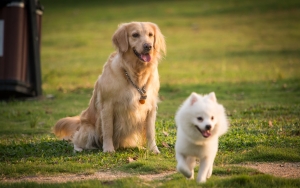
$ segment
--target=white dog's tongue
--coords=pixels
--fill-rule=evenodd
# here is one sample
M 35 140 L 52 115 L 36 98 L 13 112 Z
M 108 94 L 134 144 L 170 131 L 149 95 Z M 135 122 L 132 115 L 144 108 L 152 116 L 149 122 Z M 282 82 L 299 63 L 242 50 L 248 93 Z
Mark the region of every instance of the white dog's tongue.
M 146 62 L 150 62 L 151 60 L 151 56 L 148 54 L 141 54 L 141 59 L 142 59 Z
M 206 131 L 208 130 L 204 131 L 201 131 L 201 132 L 204 138 L 205 137 L 206 138 L 210 136 L 210 134 L 211 136 L 210 131 Z
M 207 138 L 211 135 L 210 130 L 202 130 L 197 126 L 195 124 L 195 126 L 200 133 L 201 133 L 203 137 Z

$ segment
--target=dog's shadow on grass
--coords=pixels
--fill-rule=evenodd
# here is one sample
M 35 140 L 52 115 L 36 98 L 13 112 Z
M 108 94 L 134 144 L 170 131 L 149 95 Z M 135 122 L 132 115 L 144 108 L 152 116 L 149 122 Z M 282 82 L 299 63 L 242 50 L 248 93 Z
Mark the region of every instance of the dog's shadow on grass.
M 5 161 L 14 162 L 26 159 L 39 159 L 46 158 L 44 159 L 58 158 L 81 157 L 86 156 L 90 156 L 92 155 L 97 156 L 101 155 L 101 157 L 108 157 L 112 155 L 111 153 L 103 153 L 102 148 L 98 148 L 91 150 L 84 150 L 80 152 L 74 152 L 73 144 L 69 141 L 63 140 L 58 140 L 51 138 L 49 139 L 33 140 L 32 142 L 28 141 L 24 141 L 24 143 L 20 142 L 11 141 L 10 143 L 0 144 L 0 161 Z M 136 154 L 141 154 L 138 148 L 128 148 L 124 149 L 118 149 L 118 153 L 125 155 L 129 153 L 131 154 L 135 153 Z M 144 153 L 147 150 L 143 150 Z
M 68 157 L 76 155 L 74 151 L 73 146 L 70 142 L 63 140 L 51 140 L 47 141 L 43 140 L 38 142 L 34 141 L 30 143 L 26 142 L 27 143 L 16 143 L 13 141 L 9 144 L 0 144 L 0 160 L 3 161 L 17 161 L 26 158 L 41 158 L 45 157 L 49 158 L 54 157 Z M 93 151 L 88 151 L 88 153 L 93 152 L 98 152 L 102 150 L 91 150 Z M 86 153 L 85 151 L 82 153 Z

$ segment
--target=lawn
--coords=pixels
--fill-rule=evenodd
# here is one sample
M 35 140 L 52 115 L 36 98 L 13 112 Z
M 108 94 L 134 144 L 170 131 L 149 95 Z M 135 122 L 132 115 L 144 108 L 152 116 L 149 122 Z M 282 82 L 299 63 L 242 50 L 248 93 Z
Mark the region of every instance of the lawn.
M 229 132 L 220 138 L 219 148 L 212 177 L 201 187 L 300 187 L 300 179 L 281 178 L 264 174 L 249 168 L 235 166 L 246 163 L 269 162 L 300 162 L 300 1 L 288 0 L 283 1 L 271 0 L 260 1 L 256 0 L 178 1 L 165 0 L 159 1 L 123 1 L 119 0 L 105 2 L 94 0 L 85 1 L 75 0 L 40 0 L 45 9 L 43 15 L 41 57 L 43 98 L 38 100 L 18 100 L 0 101 L 0 187 L 133 187 L 198 187 L 195 181 L 188 181 L 181 174 L 176 173 L 159 180 L 147 181 L 135 177 L 141 174 L 154 174 L 175 171 L 176 164 L 174 150 L 176 138 L 176 128 L 174 122 L 174 115 L 180 104 L 192 91 L 204 94 L 214 91 L 219 101 L 226 109 L 231 126 Z M 59 140 L 51 133 L 51 129 L 57 120 L 63 117 L 77 115 L 86 108 L 92 94 L 93 86 L 107 58 L 114 50 L 111 40 L 112 35 L 120 23 L 131 21 L 150 21 L 157 24 L 166 38 L 167 46 L 167 56 L 159 63 L 159 70 L 161 86 L 156 126 L 156 136 L 161 155 L 154 155 L 143 149 L 123 149 L 111 154 L 96 150 L 74 153 L 72 144 Z M 70 183 L 5 183 L 5 179 L 19 179 L 23 177 L 52 176 L 71 174 L 92 174 L 99 172 L 126 172 L 133 176 L 110 181 L 89 180 Z M 137 160 L 128 164 L 128 158 L 133 158 Z

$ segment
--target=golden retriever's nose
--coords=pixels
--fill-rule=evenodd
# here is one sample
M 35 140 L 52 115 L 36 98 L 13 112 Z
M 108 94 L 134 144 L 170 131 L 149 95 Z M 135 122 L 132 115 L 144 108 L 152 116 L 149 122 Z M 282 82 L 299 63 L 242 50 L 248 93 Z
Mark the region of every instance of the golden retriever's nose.
M 152 49 L 152 45 L 148 43 L 146 43 L 143 45 L 144 51 L 150 51 Z

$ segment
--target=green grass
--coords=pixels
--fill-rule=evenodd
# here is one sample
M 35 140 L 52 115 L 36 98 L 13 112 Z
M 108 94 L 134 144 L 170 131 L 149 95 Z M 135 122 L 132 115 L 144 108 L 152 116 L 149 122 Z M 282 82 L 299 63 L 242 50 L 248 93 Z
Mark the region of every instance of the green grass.
M 300 32 L 300 3 L 295 0 L 278 1 L 274 0 L 259 1 L 239 0 L 224 1 L 218 0 L 204 2 L 200 1 L 125 1 L 103 2 L 92 0 L 87 1 L 71 0 L 40 0 L 45 7 L 43 16 L 41 60 L 42 64 L 43 96 L 54 95 L 53 99 L 0 101 L 0 180 L 30 176 L 49 176 L 69 173 L 92 174 L 99 171 L 120 171 L 132 174 L 133 177 L 109 181 L 93 180 L 69 183 L 44 184 L 32 183 L 8 183 L 0 182 L 0 187 L 128 187 L 134 185 L 138 187 L 198 187 L 195 181 L 188 181 L 181 174 L 176 173 L 162 179 L 149 182 L 135 177 L 140 174 L 155 174 L 168 171 L 174 171 L 176 164 L 174 150 L 176 135 L 174 115 L 178 107 L 191 92 L 206 93 L 215 91 L 219 102 L 225 106 L 231 125 L 229 132 L 220 138 L 219 151 L 215 161 L 215 168 L 211 179 L 200 187 L 300 187 L 300 180 L 284 179 L 262 174 L 255 170 L 233 166 L 245 162 L 300 162 Z M 159 65 L 159 69 L 161 85 L 159 106 L 156 124 L 157 141 L 161 154 L 154 155 L 143 149 L 124 149 L 110 155 L 97 150 L 74 153 L 72 145 L 65 141 L 60 141 L 51 133 L 51 129 L 57 120 L 63 117 L 77 115 L 87 107 L 96 80 L 109 54 L 114 51 L 111 38 L 119 23 L 133 21 L 149 21 L 157 23 L 165 36 L 167 43 L 167 55 Z M 138 159 L 132 163 L 127 162 L 128 157 Z

